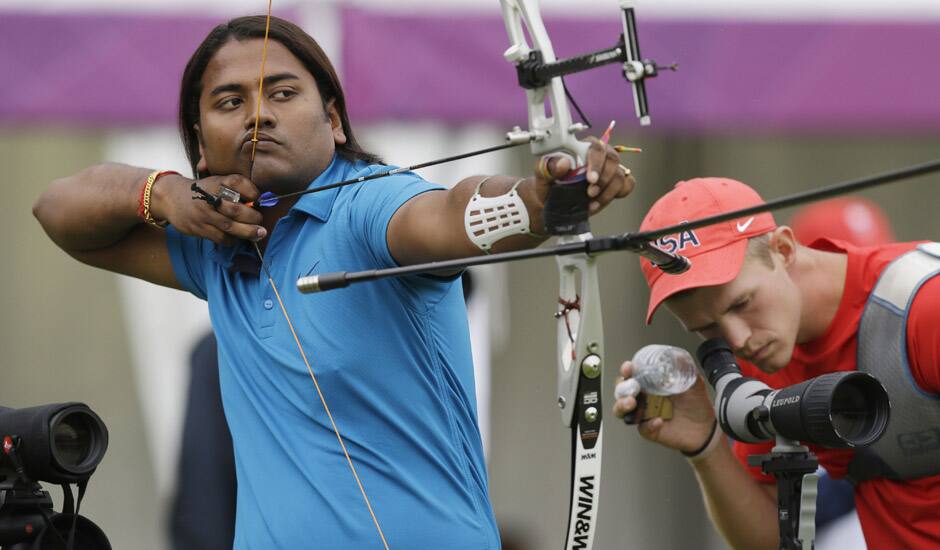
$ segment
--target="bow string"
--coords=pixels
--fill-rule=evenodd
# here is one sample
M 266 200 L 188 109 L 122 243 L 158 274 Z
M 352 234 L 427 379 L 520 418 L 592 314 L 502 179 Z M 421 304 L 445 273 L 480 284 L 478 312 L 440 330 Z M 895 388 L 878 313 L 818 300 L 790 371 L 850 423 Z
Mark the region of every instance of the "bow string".
M 257 242 L 253 240 L 254 247 L 275 297 L 296 345 L 300 356 L 314 385 L 316 393 L 356 483 L 374 525 L 379 538 L 385 550 L 389 550 L 389 545 L 369 498 L 332 413 L 293 323 L 262 252 Z M 252 137 L 252 145 L 249 162 L 248 177 L 252 178 L 260 119 L 263 101 L 265 67 L 273 0 L 268 0 L 268 5 L 265 26 L 265 32 L 262 47 L 262 56 L 260 72 L 254 126 Z

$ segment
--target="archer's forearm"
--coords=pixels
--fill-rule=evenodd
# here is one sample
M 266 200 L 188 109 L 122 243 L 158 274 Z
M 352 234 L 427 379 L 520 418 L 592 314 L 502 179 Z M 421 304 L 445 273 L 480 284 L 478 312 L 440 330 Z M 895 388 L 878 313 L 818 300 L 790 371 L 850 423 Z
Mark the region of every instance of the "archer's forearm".
M 484 253 L 469 237 L 465 228 L 465 215 L 467 206 L 484 176 L 474 176 L 463 180 L 449 190 L 424 193 L 407 202 L 393 217 L 389 225 L 388 243 L 394 257 L 400 264 L 405 265 L 476 256 Z M 517 189 L 529 213 L 531 231 L 540 232 L 541 223 L 541 202 L 536 198 L 531 178 L 521 183 Z M 545 239 L 520 233 L 508 236 L 497 241 L 490 251 L 497 252 L 533 248 Z M 508 193 L 519 178 L 504 176 L 490 176 L 481 189 L 482 196 L 491 197 Z
M 140 191 L 149 173 L 148 169 L 116 164 L 103 164 L 90 167 L 74 175 L 56 180 L 43 192 L 33 207 L 33 213 L 53 241 L 67 252 L 79 252 L 104 248 L 122 239 L 134 227 L 143 221 L 137 215 Z
M 779 537 L 776 496 L 772 486 L 765 486 L 751 477 L 736 459 L 727 445 L 720 445 L 713 453 L 700 462 L 692 465 L 701 488 L 709 515 L 720 532 L 732 547 L 746 549 L 777 549 Z
M 496 242 L 490 251 L 496 253 L 535 248 L 547 239 L 544 235 L 543 209 L 544 205 L 535 192 L 535 180 L 532 176 L 524 179 L 515 189 L 525 206 L 529 220 L 528 228 L 531 233 L 526 235 L 518 234 L 508 236 Z M 455 210 L 459 210 L 460 229 L 466 236 L 466 230 L 463 225 L 464 214 L 468 204 L 474 194 L 480 178 L 475 177 L 463 180 L 450 191 L 454 196 Z M 494 175 L 489 178 L 480 189 L 481 197 L 495 197 L 508 194 L 520 178 L 510 176 Z M 467 236 L 466 241 L 469 246 L 468 251 L 475 255 L 481 253 L 479 248 Z

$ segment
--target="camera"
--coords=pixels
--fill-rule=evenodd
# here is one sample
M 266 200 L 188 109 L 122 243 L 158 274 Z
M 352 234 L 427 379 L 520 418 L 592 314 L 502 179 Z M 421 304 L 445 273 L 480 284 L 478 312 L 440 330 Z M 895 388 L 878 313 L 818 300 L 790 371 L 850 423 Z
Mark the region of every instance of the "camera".
M 108 444 L 108 431 L 100 418 L 86 404 L 70 402 L 16 409 L 0 407 L 0 540 L 0 548 L 12 550 L 43 549 L 110 550 L 110 544 L 102 531 L 93 523 L 77 513 L 88 481 L 105 454 Z M 63 485 L 64 500 L 62 513 L 54 513 L 51 495 L 41 487 L 40 481 Z M 73 499 L 70 484 L 77 484 L 79 488 L 77 506 Z
M 743 376 L 727 342 L 720 338 L 713 338 L 701 344 L 697 351 L 699 363 L 707 379 L 716 391 L 715 401 L 716 415 L 723 431 L 731 437 L 743 442 L 758 442 L 779 436 L 792 440 L 816 444 L 831 448 L 867 446 L 877 441 L 886 429 L 890 413 L 890 407 L 887 392 L 878 380 L 868 374 L 856 371 L 829 373 L 776 391 L 757 379 Z

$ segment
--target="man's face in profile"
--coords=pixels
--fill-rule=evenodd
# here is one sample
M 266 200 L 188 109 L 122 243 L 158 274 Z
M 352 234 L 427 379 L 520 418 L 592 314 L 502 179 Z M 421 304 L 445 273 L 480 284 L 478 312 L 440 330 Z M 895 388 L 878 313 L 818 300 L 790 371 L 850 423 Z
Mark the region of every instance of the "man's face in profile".
M 778 254 L 772 253 L 773 268 L 759 258 L 747 257 L 735 279 L 726 284 L 702 287 L 675 295 L 665 302 L 668 308 L 690 332 L 696 332 L 704 338 L 722 337 L 729 343 L 736 356 L 749 361 L 768 374 L 777 372 L 789 363 L 796 343 L 800 320 L 801 306 L 799 290 L 787 273 Z

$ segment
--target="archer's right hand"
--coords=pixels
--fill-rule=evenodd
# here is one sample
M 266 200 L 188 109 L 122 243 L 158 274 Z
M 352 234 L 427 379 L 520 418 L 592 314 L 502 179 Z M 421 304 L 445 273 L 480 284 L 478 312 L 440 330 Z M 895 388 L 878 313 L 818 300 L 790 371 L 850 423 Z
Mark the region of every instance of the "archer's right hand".
M 690 453 L 700 448 L 705 440 L 709 438 L 715 418 L 712 402 L 708 394 L 702 377 L 699 375 L 694 385 L 684 393 L 668 397 L 672 401 L 673 417 L 669 420 L 657 417 L 638 423 L 638 430 L 641 436 L 670 448 Z M 613 409 L 614 414 L 620 418 L 637 408 L 637 400 L 633 395 L 616 399 Z M 622 378 L 618 380 L 618 384 L 632 376 L 634 364 L 630 361 L 625 361 L 620 368 Z
M 245 204 L 223 201 L 215 208 L 205 200 L 193 200 L 192 180 L 175 174 L 167 174 L 157 180 L 153 188 L 153 202 L 151 209 L 153 217 L 167 221 L 183 234 L 208 239 L 216 243 L 231 246 L 239 240 L 258 241 L 266 237 L 268 231 L 261 225 L 263 216 L 261 212 Z M 252 202 L 259 197 L 259 189 L 243 175 L 209 176 L 198 181 L 198 186 L 213 195 L 218 195 L 220 187 L 224 186 L 239 193 L 244 201 Z

